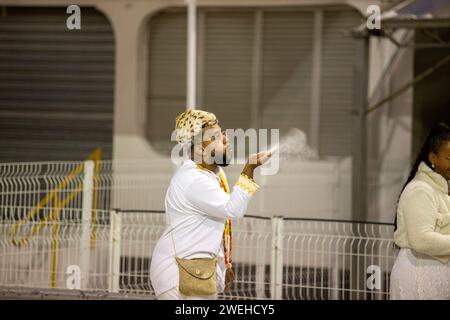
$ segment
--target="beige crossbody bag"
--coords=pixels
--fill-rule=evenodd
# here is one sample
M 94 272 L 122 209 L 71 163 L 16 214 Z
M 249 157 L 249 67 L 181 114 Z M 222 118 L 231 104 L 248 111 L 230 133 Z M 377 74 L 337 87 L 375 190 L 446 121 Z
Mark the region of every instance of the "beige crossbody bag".
M 170 222 L 170 217 L 168 212 L 167 214 L 171 230 L 171 234 L 175 258 L 179 268 L 179 291 L 186 296 L 206 296 L 216 294 L 217 292 L 216 267 L 218 259 L 217 255 L 213 258 L 202 258 L 186 259 L 178 258 L 176 253 L 175 244 L 172 232 L 173 228 Z

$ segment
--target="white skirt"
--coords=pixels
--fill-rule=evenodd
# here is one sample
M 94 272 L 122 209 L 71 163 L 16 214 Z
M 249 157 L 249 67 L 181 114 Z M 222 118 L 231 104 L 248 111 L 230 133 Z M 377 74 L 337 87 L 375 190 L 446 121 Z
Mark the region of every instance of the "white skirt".
M 415 300 L 428 299 L 450 300 L 450 260 L 446 265 L 431 257 L 407 248 L 402 248 L 399 252 L 394 264 L 391 274 L 390 283 L 390 299 L 396 300 L 401 299 Z

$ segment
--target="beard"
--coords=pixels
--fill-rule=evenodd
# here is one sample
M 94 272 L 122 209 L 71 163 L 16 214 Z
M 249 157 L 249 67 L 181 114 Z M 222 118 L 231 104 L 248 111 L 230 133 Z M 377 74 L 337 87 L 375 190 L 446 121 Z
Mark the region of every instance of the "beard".
M 214 163 L 221 167 L 226 167 L 230 164 L 232 159 L 232 155 L 231 152 L 227 152 L 227 150 L 222 151 L 224 152 L 214 152 L 213 158 L 214 156 Z
M 226 152 L 223 156 L 222 161 L 222 163 L 218 163 L 219 166 L 223 167 L 227 167 L 231 162 L 231 155 L 228 155 Z

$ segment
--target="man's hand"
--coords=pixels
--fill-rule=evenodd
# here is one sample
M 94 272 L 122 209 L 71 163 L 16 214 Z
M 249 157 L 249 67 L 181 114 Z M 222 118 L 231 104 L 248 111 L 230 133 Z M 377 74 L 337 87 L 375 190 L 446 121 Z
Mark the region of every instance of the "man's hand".
M 272 155 L 271 151 L 265 151 L 256 154 L 252 154 L 250 155 L 248 160 L 247 163 L 255 165 L 255 168 L 267 162 L 271 156 Z
M 261 165 L 265 163 L 269 160 L 272 155 L 272 151 L 266 151 L 255 154 L 251 154 L 248 159 L 242 173 L 246 175 L 250 178 L 253 179 L 253 173 L 256 168 Z

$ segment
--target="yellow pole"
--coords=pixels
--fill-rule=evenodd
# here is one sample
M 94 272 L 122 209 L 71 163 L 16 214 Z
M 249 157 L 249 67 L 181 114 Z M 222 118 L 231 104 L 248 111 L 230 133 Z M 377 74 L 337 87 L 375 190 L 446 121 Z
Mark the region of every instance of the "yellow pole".
M 94 160 L 95 165 L 94 168 L 93 191 L 92 217 L 91 233 L 90 244 L 91 249 L 95 248 L 96 240 L 97 213 L 98 197 L 98 182 L 100 167 L 100 161 L 102 157 L 102 149 L 97 148 L 91 156 L 91 160 Z

